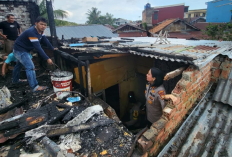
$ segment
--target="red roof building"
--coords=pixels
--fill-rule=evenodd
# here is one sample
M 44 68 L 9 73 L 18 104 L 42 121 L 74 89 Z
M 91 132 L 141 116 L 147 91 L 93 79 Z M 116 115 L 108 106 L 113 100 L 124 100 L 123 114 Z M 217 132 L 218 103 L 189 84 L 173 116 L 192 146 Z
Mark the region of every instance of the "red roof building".
M 175 18 L 184 19 L 184 13 L 188 11 L 188 6 L 184 6 L 186 5 L 183 3 L 181 4 L 172 5 L 156 7 L 146 8 L 145 9 L 143 12 L 143 23 L 147 23 L 147 26 L 150 27 L 151 27 L 167 19 Z
M 201 34 L 203 34 L 200 30 L 200 29 L 192 25 L 181 19 L 167 19 L 155 26 L 151 29 L 149 31 L 153 36 L 157 36 L 160 32 L 161 31 L 167 31 L 169 35 L 167 36 L 170 38 L 190 39 L 194 38 L 195 39 L 200 39 L 204 36 Z

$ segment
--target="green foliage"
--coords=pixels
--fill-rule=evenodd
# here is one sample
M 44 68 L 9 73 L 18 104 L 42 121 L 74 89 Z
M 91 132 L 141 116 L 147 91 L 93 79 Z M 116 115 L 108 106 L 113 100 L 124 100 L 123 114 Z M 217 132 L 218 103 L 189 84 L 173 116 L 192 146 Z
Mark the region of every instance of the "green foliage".
M 86 13 L 88 21 L 87 19 L 86 24 L 106 24 L 113 25 L 115 19 L 114 19 L 112 14 L 108 13 L 105 14 L 107 15 L 101 15 L 101 10 L 100 12 L 97 8 L 93 7 L 92 7 L 90 11 L 89 9 L 87 13 Z
M 143 29 L 147 30 L 147 23 L 142 23 Z
M 232 23 L 229 23 L 215 24 L 214 25 L 210 23 L 209 24 L 206 28 L 206 31 L 204 31 L 204 34 L 208 36 L 210 40 L 216 40 L 231 41 L 232 39 Z
M 63 20 L 55 19 L 55 25 L 58 26 L 77 26 L 78 24 L 74 22 L 71 22 Z
M 53 10 L 55 21 L 55 25 L 58 26 L 71 26 L 78 25 L 77 23 L 65 21 L 60 19 L 67 18 L 68 16 L 68 12 L 60 9 L 57 10 Z M 48 17 L 46 5 L 46 0 L 42 0 L 39 6 L 40 14 L 42 16 L 48 20 Z

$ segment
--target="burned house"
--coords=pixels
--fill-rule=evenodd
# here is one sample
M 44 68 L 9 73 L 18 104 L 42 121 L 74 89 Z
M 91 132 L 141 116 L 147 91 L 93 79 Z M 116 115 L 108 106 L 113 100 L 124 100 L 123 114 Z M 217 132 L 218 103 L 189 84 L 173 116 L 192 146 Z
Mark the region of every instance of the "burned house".
M 83 47 L 74 47 L 62 46 L 61 50 L 71 54 L 80 61 L 89 62 L 89 73 L 87 68 L 81 67 L 75 68 L 76 82 L 80 83 L 83 82 L 83 90 L 91 90 L 94 94 L 107 102 L 115 110 L 118 117 L 121 118 L 125 115 L 128 103 L 127 94 L 130 91 L 134 91 L 139 101 L 144 103 L 144 92 L 146 81 L 145 76 L 148 70 L 154 66 L 158 67 L 164 71 L 170 78 L 164 84 L 167 94 L 165 98 L 167 101 L 167 105 L 163 111 L 163 115 L 161 119 L 154 123 L 151 128 L 144 132 L 137 142 L 139 150 L 148 156 L 156 155 L 164 147 L 167 142 L 175 133 L 185 120 L 188 115 L 198 103 L 202 101 L 205 97 L 212 85 L 216 86 L 219 80 L 227 80 L 231 70 L 231 42 L 203 41 L 190 41 L 182 39 L 167 39 L 171 44 L 162 44 L 156 43 L 157 38 L 113 38 L 108 41 L 112 42 L 111 46 L 100 43 Z M 80 78 L 88 75 L 92 78 L 89 80 Z M 90 82 L 92 87 L 87 89 Z M 120 43 L 115 46 L 115 42 Z M 227 96 L 228 101 L 231 100 Z M 62 59 L 62 64 L 64 63 Z
M 173 155 L 180 156 L 199 155 L 219 152 L 226 156 L 230 156 L 231 144 L 231 96 L 231 71 L 232 65 L 231 42 L 205 41 L 192 41 L 181 39 L 166 39 L 166 45 L 157 38 L 118 38 L 100 37 L 92 39 L 91 35 L 83 39 L 71 40 L 72 36 L 66 40 L 59 40 L 59 50 L 47 53 L 54 57 L 55 62 L 60 70 L 72 72 L 74 74 L 72 91 L 68 97 L 60 100 L 56 98 L 51 81 L 51 72 L 40 64 L 36 65 L 37 78 L 41 85 L 47 85 L 51 89 L 38 93 L 31 93 L 27 83 L 12 86 L 9 75 L 5 80 L 0 79 L 0 126 L 0 152 L 2 156 L 102 156 L 131 156 L 133 152 L 145 156 L 169 156 Z M 167 94 L 165 98 L 167 104 L 163 111 L 163 116 L 148 129 L 143 129 L 134 136 L 121 122 L 122 117 L 128 112 L 128 92 L 133 91 L 138 101 L 144 103 L 144 91 L 146 83 L 146 75 L 149 69 L 154 66 L 160 68 L 167 74 L 164 84 Z M 71 102 L 67 101 L 79 97 L 79 101 Z
M 54 56 L 57 64 L 62 70 L 71 71 L 75 74 L 74 82 L 74 93 L 79 88 L 77 94 L 83 97 L 83 102 L 74 103 L 72 107 L 66 107 L 60 111 L 56 107 L 62 107 L 66 106 L 64 101 L 56 101 L 52 96 L 46 97 L 51 94 L 34 95 L 37 100 L 30 105 L 38 105 L 42 115 L 34 115 L 36 110 L 29 110 L 21 117 L 16 117 L 18 122 L 13 124 L 8 122 L 14 122 L 15 119 L 7 120 L 3 121 L 3 137 L 7 138 L 26 131 L 26 136 L 21 137 L 23 143 L 26 137 L 30 137 L 32 142 L 42 138 L 42 143 L 40 143 L 39 153 L 45 152 L 59 154 L 73 154 L 77 156 L 85 155 L 89 156 L 95 154 L 101 155 L 122 156 L 130 153 L 136 143 L 139 151 L 148 156 L 157 155 L 181 125 L 187 116 L 198 103 L 203 101 L 213 83 L 216 85 L 230 78 L 231 64 L 231 43 L 226 41 L 222 42 L 212 41 L 190 41 L 182 39 L 167 39 L 171 44 L 162 44 L 156 43 L 157 38 L 113 38 L 109 39 L 102 39 L 101 42 L 82 45 L 65 45 L 60 47 L 58 51 L 54 52 Z M 163 111 L 163 115 L 160 120 L 154 123 L 150 129 L 142 132 L 136 137 L 121 124 L 119 119 L 126 113 L 128 101 L 127 94 L 130 90 L 134 92 L 139 101 L 144 102 L 144 92 L 146 81 L 145 76 L 148 70 L 154 66 L 158 67 L 166 73 L 168 77 L 164 84 L 167 94 L 165 98 L 167 101 L 167 105 Z M 15 94 L 20 94 L 22 98 L 26 97 L 30 98 L 29 91 L 17 93 L 17 89 Z M 105 135 L 100 135 L 100 130 L 105 128 L 105 133 L 114 133 L 105 139 Z M 62 135 L 73 133 L 70 141 L 65 141 Z M 49 80 L 49 76 L 44 72 L 43 80 Z M 52 144 L 52 152 L 47 151 L 50 145 L 46 143 Z M 35 124 L 27 129 L 24 129 L 28 124 Z M 11 149 L 10 147 L 4 148 L 4 153 Z M 66 118 L 70 112 L 76 114 Z M 78 119 L 84 119 L 83 122 L 76 123 Z M 93 105 L 97 105 L 95 109 L 96 113 L 92 110 Z M 225 103 L 231 103 L 229 97 Z M 112 139 L 119 138 L 118 143 Z M 60 147 L 64 143 L 68 143 L 66 146 Z M 28 123 L 22 123 L 27 118 Z M 92 150 L 96 145 L 98 150 Z M 39 101 L 40 99 L 47 100 L 43 102 Z M 221 88 L 215 91 L 221 92 Z M 79 138 L 79 131 L 82 136 Z M 48 125 L 43 125 L 45 121 Z M 15 129 L 16 125 L 20 129 Z M 14 144 L 14 148 L 19 146 Z M 26 148 L 26 153 L 29 153 Z

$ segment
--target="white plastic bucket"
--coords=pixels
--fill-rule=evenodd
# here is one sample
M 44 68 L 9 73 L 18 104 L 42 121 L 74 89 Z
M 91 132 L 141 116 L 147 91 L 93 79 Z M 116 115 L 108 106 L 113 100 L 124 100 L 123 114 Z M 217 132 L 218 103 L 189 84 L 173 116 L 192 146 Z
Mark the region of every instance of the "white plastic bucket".
M 72 89 L 72 84 L 73 74 L 71 72 L 65 71 L 56 71 L 58 72 L 53 72 L 53 76 L 51 76 L 51 80 L 53 85 L 54 92 L 57 92 L 56 95 L 58 99 L 61 99 L 66 96 L 70 94 L 69 92 L 58 92 L 61 91 L 71 91 Z

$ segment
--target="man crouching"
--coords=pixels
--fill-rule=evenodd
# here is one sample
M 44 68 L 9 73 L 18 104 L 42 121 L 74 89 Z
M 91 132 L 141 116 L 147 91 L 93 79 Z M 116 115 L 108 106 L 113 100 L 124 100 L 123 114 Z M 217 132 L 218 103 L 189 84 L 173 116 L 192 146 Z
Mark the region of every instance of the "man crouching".
M 14 56 L 17 60 L 16 66 L 14 67 L 13 74 L 13 83 L 19 83 L 20 70 L 24 65 L 26 73 L 28 82 L 33 92 L 47 89 L 47 87 L 45 86 L 39 86 L 37 80 L 36 81 L 35 67 L 29 55 L 29 52 L 34 49 L 36 49 L 41 57 L 46 60 L 48 64 L 52 65 L 53 63 L 51 59 L 49 58 L 41 47 L 40 42 L 41 41 L 46 44 L 49 49 L 53 50 L 57 50 L 57 48 L 53 48 L 53 47 L 45 36 L 44 34 L 44 30 L 45 30 L 47 26 L 47 22 L 45 18 L 39 16 L 36 20 L 35 25 L 31 27 L 21 34 L 16 40 L 14 46 L 13 52 Z

